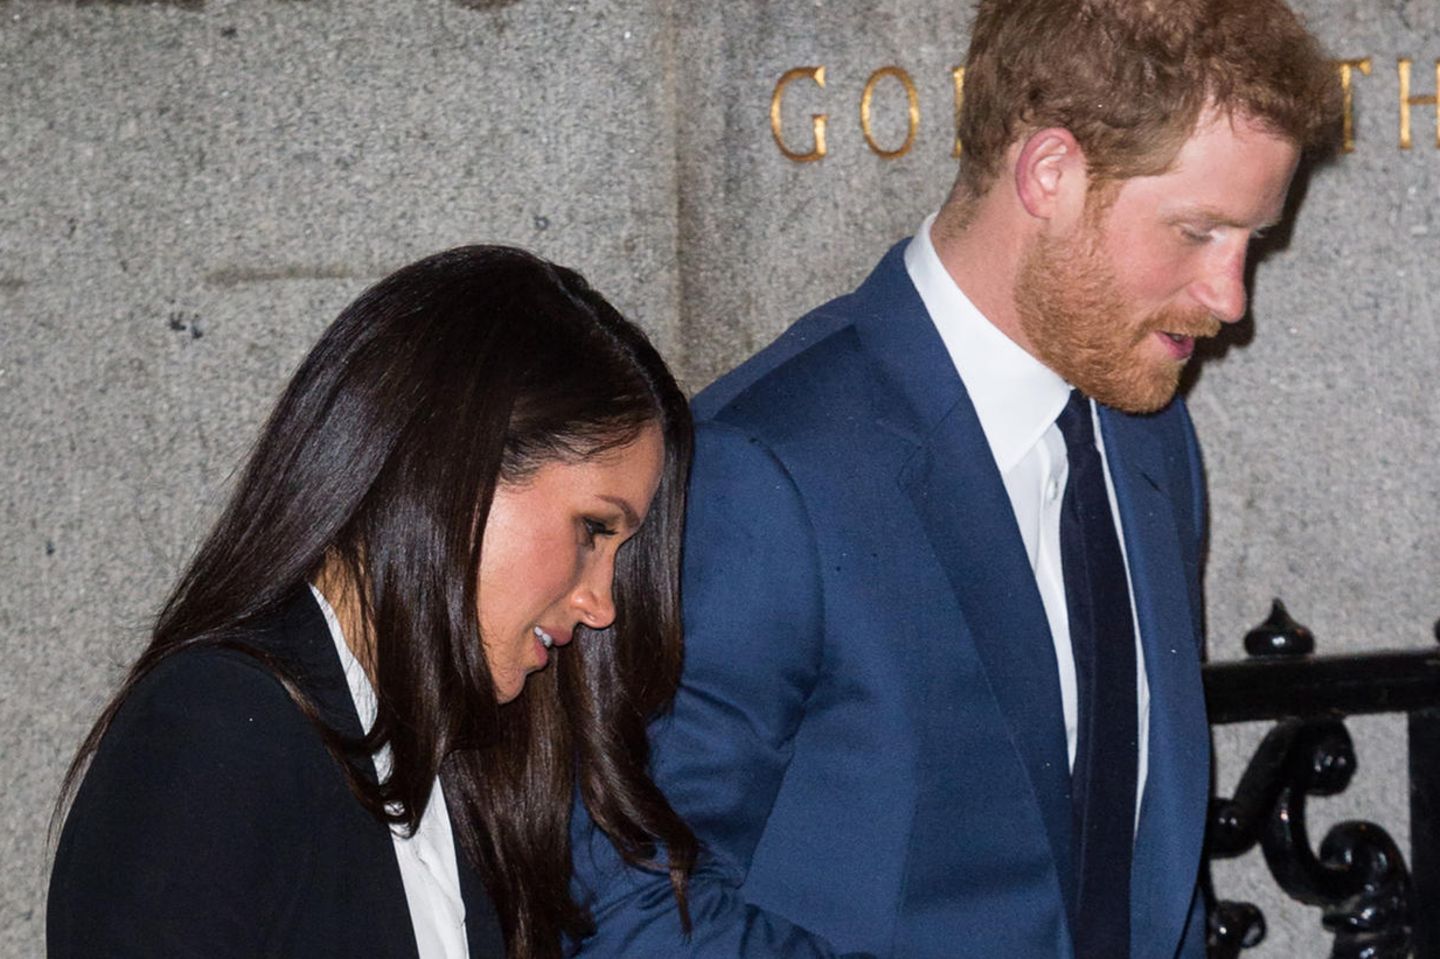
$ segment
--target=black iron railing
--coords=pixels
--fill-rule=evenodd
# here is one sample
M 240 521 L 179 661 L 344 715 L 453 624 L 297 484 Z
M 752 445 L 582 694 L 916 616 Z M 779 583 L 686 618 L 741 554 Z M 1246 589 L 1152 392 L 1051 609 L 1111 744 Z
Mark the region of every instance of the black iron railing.
M 1269 619 L 1244 639 L 1249 659 L 1204 666 L 1204 681 L 1211 725 L 1265 720 L 1275 723 L 1251 759 L 1232 797 L 1212 800 L 1206 852 L 1211 859 L 1236 857 L 1259 845 L 1275 882 L 1292 898 L 1320 909 L 1319 920 L 1333 937 L 1332 959 L 1440 959 L 1440 649 L 1317 657 L 1308 629 L 1295 622 L 1277 599 Z M 1343 792 L 1356 770 L 1356 757 L 1344 718 L 1367 714 L 1406 714 L 1408 737 L 1411 848 L 1407 857 L 1383 828 L 1369 821 L 1347 821 L 1334 826 L 1314 849 L 1306 829 L 1306 798 Z M 1233 959 L 1265 937 L 1264 917 L 1256 906 L 1212 896 L 1209 944 L 1210 959 Z

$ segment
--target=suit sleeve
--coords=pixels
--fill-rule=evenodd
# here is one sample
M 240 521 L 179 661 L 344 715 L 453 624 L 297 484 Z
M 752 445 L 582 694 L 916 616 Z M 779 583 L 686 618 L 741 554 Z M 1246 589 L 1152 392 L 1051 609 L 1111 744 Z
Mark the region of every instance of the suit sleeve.
M 267 953 L 267 931 L 285 912 L 307 868 L 306 819 L 315 812 L 301 772 L 311 761 L 320 742 L 277 681 L 236 654 L 200 651 L 179 654 L 159 666 L 131 692 L 100 745 L 67 817 L 51 878 L 46 926 L 51 959 L 78 957 L 247 957 Z
M 697 957 L 826 959 L 840 955 L 829 943 L 784 918 L 746 903 L 741 887 L 790 761 L 793 741 L 821 665 L 824 628 L 820 575 L 814 537 L 802 498 L 781 462 L 762 443 L 723 426 L 701 425 L 688 501 L 683 586 L 686 634 L 684 678 L 671 712 L 652 724 L 655 779 L 677 811 L 692 825 L 705 849 L 688 888 L 694 933 L 685 939 L 667 876 L 625 866 L 579 807 L 576 817 L 577 879 L 582 899 L 589 898 L 599 928 L 583 945 L 582 956 L 593 958 Z

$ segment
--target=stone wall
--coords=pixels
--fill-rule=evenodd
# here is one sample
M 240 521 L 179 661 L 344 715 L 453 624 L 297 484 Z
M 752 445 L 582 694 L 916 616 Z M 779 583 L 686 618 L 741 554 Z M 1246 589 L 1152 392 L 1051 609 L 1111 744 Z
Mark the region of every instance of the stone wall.
M 588 0 L 173 0 L 155 3 L 0 0 L 0 580 L 0 863 L 0 957 L 42 955 L 47 818 L 65 762 L 143 640 L 146 622 L 208 522 L 277 390 L 320 329 L 366 284 L 424 253 L 468 241 L 512 241 L 577 268 L 648 330 L 693 389 L 761 345 L 804 309 L 856 284 L 879 256 L 941 202 L 953 172 L 954 68 L 964 54 L 968 4 L 930 0 Z M 1439 354 L 1440 156 L 1433 105 L 1410 106 L 1412 149 L 1400 149 L 1400 58 L 1413 59 L 1411 96 L 1434 94 L 1440 20 L 1434 0 L 1301 0 L 1301 10 L 1336 57 L 1371 60 L 1352 71 L 1355 150 L 1309 177 L 1296 213 L 1255 270 L 1253 316 L 1208 358 L 1189 395 L 1206 452 L 1214 520 L 1207 586 L 1211 658 L 1240 657 L 1240 636 L 1281 595 L 1328 652 L 1424 645 L 1440 606 L 1436 519 L 1440 405 L 1427 388 Z M 1318 804 L 1317 823 L 1359 815 L 1378 819 L 1408 848 L 1403 725 L 1380 719 L 1352 724 L 1362 769 L 1349 793 Z M 1216 869 L 1224 894 L 1259 901 L 1272 921 L 1258 959 L 1320 954 L 1326 947 L 1315 912 L 1280 901 L 1256 856 Z M 826 157 L 810 163 L 787 159 L 771 132 L 771 95 L 786 70 L 824 65 L 824 87 L 805 73 L 787 86 L 779 114 L 786 150 L 811 152 L 811 114 L 826 114 Z M 1262 728 L 1219 731 L 1219 788 L 1231 788 Z M 900 157 L 910 127 L 905 81 L 892 70 L 871 84 L 869 140 L 859 114 L 868 79 L 887 66 L 900 67 L 914 88 L 915 139 Z

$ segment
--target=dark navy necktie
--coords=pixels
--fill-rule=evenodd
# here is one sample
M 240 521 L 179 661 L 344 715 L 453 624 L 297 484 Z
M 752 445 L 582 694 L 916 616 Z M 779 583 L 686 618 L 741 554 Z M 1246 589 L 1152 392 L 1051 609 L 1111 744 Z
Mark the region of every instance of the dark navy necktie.
M 1074 931 L 1076 959 L 1125 959 L 1129 956 L 1130 882 L 1138 756 L 1135 636 L 1125 568 L 1109 502 L 1101 458 L 1097 449 L 1089 400 L 1076 390 L 1056 422 L 1066 441 L 1069 474 L 1061 509 L 1060 536 L 1064 584 L 1077 678 L 1077 745 L 1072 777 L 1073 818 L 1072 857 L 1078 884 Z

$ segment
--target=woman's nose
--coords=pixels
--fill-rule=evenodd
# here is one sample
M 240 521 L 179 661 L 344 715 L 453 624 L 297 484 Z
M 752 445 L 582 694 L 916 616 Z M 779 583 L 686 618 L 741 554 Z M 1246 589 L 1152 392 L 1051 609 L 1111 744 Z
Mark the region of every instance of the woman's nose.
M 613 596 L 613 563 L 606 563 L 602 568 L 581 582 L 573 595 L 572 604 L 576 611 L 581 622 L 591 629 L 604 629 L 613 623 L 616 613 Z

